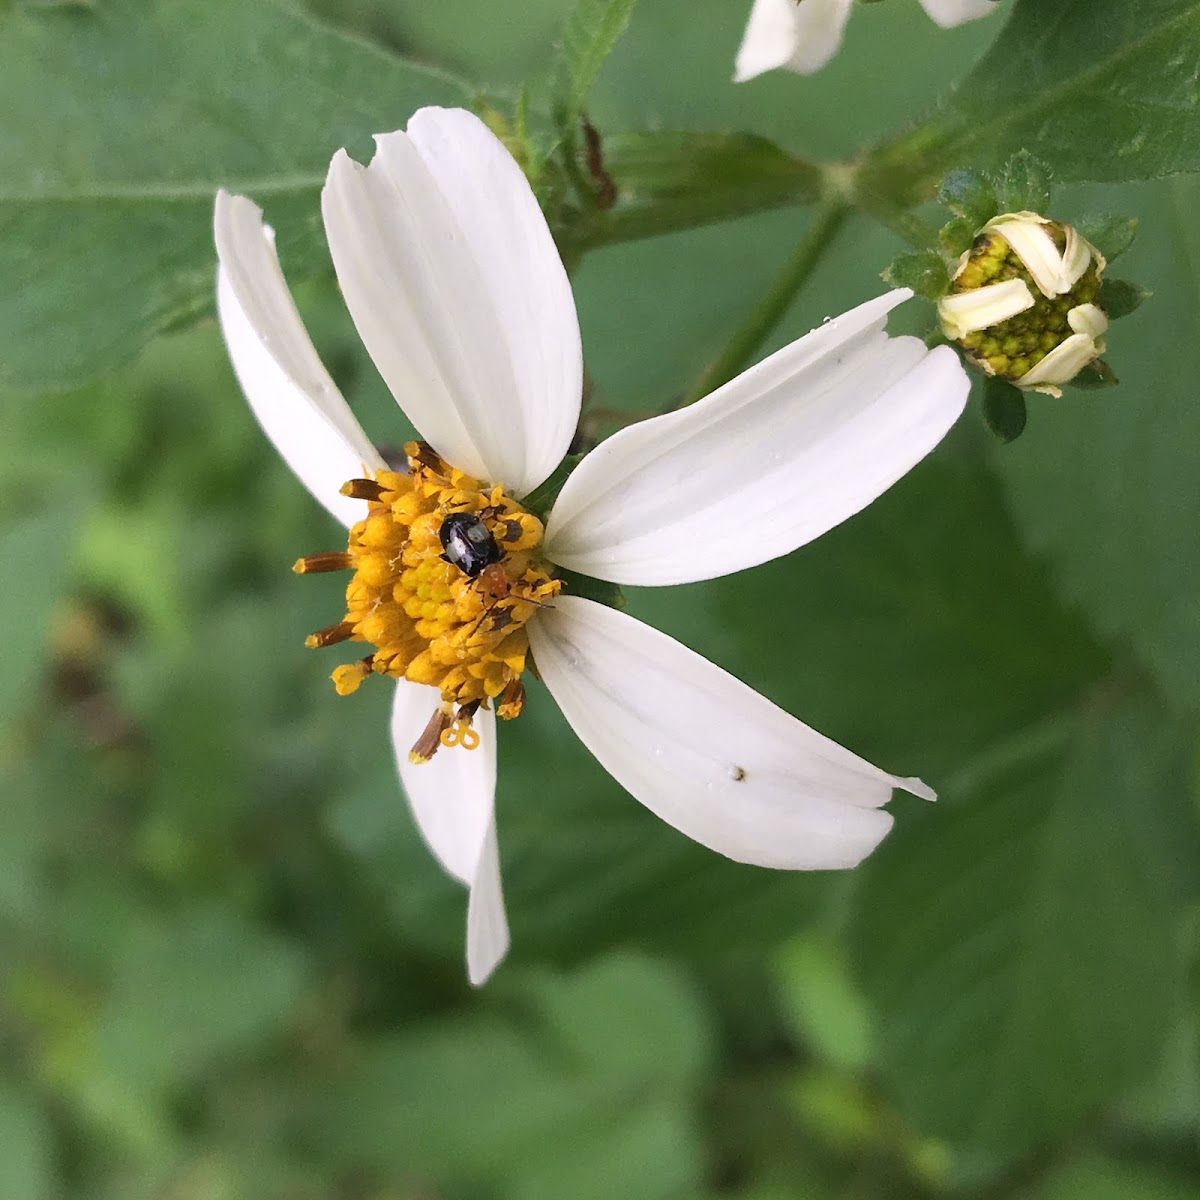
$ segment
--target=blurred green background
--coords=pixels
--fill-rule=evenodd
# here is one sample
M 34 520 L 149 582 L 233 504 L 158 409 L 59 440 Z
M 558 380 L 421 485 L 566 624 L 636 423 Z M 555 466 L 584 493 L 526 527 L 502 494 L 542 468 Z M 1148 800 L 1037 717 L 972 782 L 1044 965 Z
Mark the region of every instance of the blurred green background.
M 1138 215 L 1142 234 L 1121 269 L 1156 295 L 1110 338 L 1118 389 L 1033 400 L 1028 433 L 1004 449 L 988 438 L 974 406 L 939 451 L 860 517 L 786 559 L 713 584 L 631 593 L 629 606 L 869 759 L 938 787 L 936 807 L 897 796 L 895 832 L 854 874 L 782 875 L 726 862 L 658 823 L 591 762 L 540 687 L 501 745 L 500 838 L 514 949 L 495 979 L 478 993 L 463 978 L 464 897 L 420 844 L 393 774 L 383 684 L 339 701 L 303 635 L 339 614 L 338 580 L 295 578 L 297 555 L 337 547 L 340 534 L 276 459 L 242 402 L 212 320 L 166 337 L 81 390 L 0 396 L 0 622 L 0 1200 L 693 1200 L 933 1200 L 1180 1200 L 1200 1194 L 1200 995 L 1196 973 L 1200 671 L 1200 442 L 1197 419 L 1200 186 L 1182 179 L 1060 193 L 1056 216 L 1100 208 Z M 599 128 L 750 129 L 815 157 L 842 157 L 915 116 L 967 71 L 1003 18 L 943 32 L 901 0 L 857 11 L 842 55 L 821 75 L 728 83 L 749 0 L 645 0 L 603 74 L 590 111 Z M 575 276 L 587 358 L 601 405 L 638 411 L 661 406 L 685 388 L 767 285 L 805 227 L 798 208 L 593 253 Z M 321 18 L 383 48 L 450 69 L 498 94 L 547 71 L 566 0 L 311 0 Z M 407 431 L 356 341 L 328 271 L 298 291 L 321 355 L 378 442 L 399 444 Z M 896 239 L 856 219 L 777 330 L 776 345 L 877 292 Z M 98 153 L 115 155 L 147 112 L 72 99 L 106 83 L 107 62 L 64 76 L 52 57 L 24 62 L 31 111 L 54 105 L 106 131 Z M 346 125 L 382 104 L 345 77 Z M 44 374 L 78 354 L 79 319 L 66 325 Z M 154 290 L 133 262 L 118 283 L 135 299 Z M 52 19 L 118 21 L 120 3 Z M 169 89 L 168 63 L 144 60 L 142 78 Z M 286 250 L 290 215 L 261 197 Z M 157 129 L 187 162 L 189 128 Z M 927 328 L 931 312 L 912 303 L 900 323 Z M 280 126 L 303 130 L 304 112 L 279 111 Z M 28 311 L 45 335 L 56 313 Z

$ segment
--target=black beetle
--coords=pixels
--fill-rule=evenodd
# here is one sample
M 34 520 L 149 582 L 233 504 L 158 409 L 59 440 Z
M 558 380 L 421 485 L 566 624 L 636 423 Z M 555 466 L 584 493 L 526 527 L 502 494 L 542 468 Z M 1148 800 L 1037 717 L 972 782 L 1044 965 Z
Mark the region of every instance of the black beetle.
M 474 513 L 468 512 L 450 513 L 445 517 L 439 531 L 439 537 L 445 552 L 443 556 L 450 563 L 458 567 L 470 578 L 478 578 L 487 567 L 500 562 L 504 558 L 504 553 L 482 519 Z

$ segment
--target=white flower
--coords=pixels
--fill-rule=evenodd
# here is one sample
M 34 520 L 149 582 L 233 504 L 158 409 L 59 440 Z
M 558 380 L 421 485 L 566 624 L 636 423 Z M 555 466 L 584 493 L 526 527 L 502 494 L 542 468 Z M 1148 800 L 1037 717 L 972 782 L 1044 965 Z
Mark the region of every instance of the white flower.
M 782 67 L 801 74 L 815 73 L 832 58 L 840 46 L 853 0 L 755 0 L 736 60 L 735 82 L 742 82 L 770 70 Z M 997 0 L 919 0 L 927 14 L 941 27 L 950 27 L 995 12 Z
M 534 195 L 514 160 L 479 120 L 465 111 L 429 108 L 416 112 L 405 131 L 382 135 L 366 168 L 337 153 L 322 197 L 326 231 L 343 294 L 367 349 L 406 414 L 445 462 L 414 445 L 435 477 L 448 463 L 498 487 L 473 503 L 503 539 L 513 513 L 539 532 L 542 526 L 516 502 L 548 477 L 566 453 L 579 417 L 582 386 L 581 340 L 568 279 Z M 961 414 L 969 384 L 954 352 L 883 332 L 887 312 L 911 293 L 900 290 L 870 301 L 799 339 L 693 406 L 626 428 L 592 451 L 570 475 L 547 519 L 540 561 L 623 584 L 664 585 L 721 576 L 790 552 L 866 506 L 928 453 Z M 631 794 L 684 834 L 736 860 L 784 869 L 850 867 L 875 848 L 892 823 L 882 808 L 895 786 L 932 798 L 920 780 L 894 778 L 805 726 L 710 662 L 626 614 L 566 593 L 545 604 L 521 597 L 554 595 L 558 580 L 539 590 L 515 572 L 491 585 L 432 555 L 394 586 L 418 588 L 425 571 L 486 619 L 505 592 L 505 625 L 523 622 L 539 673 L 581 741 Z M 364 501 L 345 495 L 343 484 L 372 499 L 373 519 L 385 535 L 406 503 L 406 554 L 445 517 L 417 511 L 449 493 L 426 481 L 426 501 L 416 491 L 428 468 L 414 458 L 415 477 L 390 474 L 320 363 L 291 298 L 260 212 L 248 199 L 221 194 L 215 212 L 220 320 L 238 378 L 265 432 L 318 501 L 347 526 L 364 521 Z M 501 648 L 481 668 L 507 674 L 503 699 L 452 706 L 434 687 L 398 680 L 391 727 L 402 782 L 422 834 L 445 869 L 468 886 L 467 958 L 470 980 L 483 982 L 508 949 L 495 826 L 496 714 L 513 715 L 523 693 Z M 477 735 L 477 749 L 434 750 Z M 414 592 L 408 593 L 413 612 L 435 612 Z

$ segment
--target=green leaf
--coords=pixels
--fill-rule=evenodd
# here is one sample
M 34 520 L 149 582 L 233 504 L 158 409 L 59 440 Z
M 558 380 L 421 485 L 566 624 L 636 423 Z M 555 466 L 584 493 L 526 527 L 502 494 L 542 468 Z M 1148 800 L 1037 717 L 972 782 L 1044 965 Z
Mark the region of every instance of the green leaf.
M 1005 164 L 1000 177 L 1000 204 L 1003 211 L 1008 212 L 1028 211 L 1044 215 L 1050 210 L 1052 171 L 1051 166 L 1023 148 Z
M 983 415 L 987 426 L 1000 442 L 1006 444 L 1013 442 L 1024 431 L 1027 420 L 1026 400 L 1021 390 L 1004 380 L 993 377 L 985 379 L 983 390 Z
M 875 190 L 899 200 L 904 195 L 914 200 L 930 196 L 940 175 L 953 166 L 998 167 L 1016 150 L 1034 146 L 1059 181 L 1143 179 L 1200 169 L 1200 93 L 1192 48 L 1200 37 L 1200 0 L 1147 0 L 1133 5 L 1124 0 L 1019 0 L 1003 32 L 986 55 L 924 124 L 880 148 L 866 174 Z
M 1084 390 L 1093 390 L 1115 386 L 1120 382 L 1109 365 L 1102 360 L 1095 360 L 1080 370 L 1073 379 L 1068 382 L 1068 386 Z
M 979 231 L 979 226 L 967 218 L 954 218 L 941 227 L 938 236 L 939 243 L 948 254 L 956 258 L 969 250 Z
M 51 677 L 48 649 L 51 624 L 68 579 L 69 552 L 77 532 L 76 524 L 81 508 L 81 498 L 69 491 L 52 498 L 47 508 L 12 518 L 0 532 L 0 559 L 10 580 L 36 581 L 36 586 L 9 586 L 0 595 L 0 626 L 15 633 L 5 650 L 4 668 L 0 673 L 0 726 L 18 712 L 31 710 L 42 697 Z
M 977 1152 L 1016 1154 L 1059 1134 L 1153 1068 L 1179 1002 L 1182 977 L 1180 918 L 1194 884 L 1198 832 L 1188 793 L 1191 740 L 1147 697 L 1071 720 L 1031 728 L 972 768 L 953 798 L 904 826 L 878 851 L 857 902 L 852 937 L 862 981 L 880 1021 L 882 1067 L 903 1107 L 920 1128 Z M 1178 870 L 1164 870 L 1164 863 L 1181 856 Z
M 1077 228 L 1101 253 L 1109 264 L 1128 250 L 1135 240 L 1139 223 L 1136 217 L 1107 213 L 1092 213 L 1075 222 Z
M 267 1043 L 297 1002 L 303 985 L 304 964 L 296 948 L 250 924 L 230 910 L 199 909 L 132 930 L 116 966 L 112 989 L 94 1030 L 98 1070 L 137 1094 L 187 1083 L 218 1062 Z
M 925 251 L 897 257 L 882 274 L 883 279 L 894 286 L 911 288 L 916 294 L 931 300 L 940 299 L 948 289 L 950 280 L 945 260 L 936 251 Z
M 578 0 L 564 26 L 562 47 L 554 106 L 556 122 L 559 126 L 560 134 L 572 142 L 591 90 L 605 61 L 626 29 L 638 0 Z
M 47 1200 L 57 1192 L 52 1165 L 51 1131 L 45 1118 L 31 1098 L 5 1084 L 0 1090 L 0 1175 L 0 1194 L 7 1200 Z
M 874 1049 L 874 1033 L 869 1015 L 861 995 L 850 977 L 844 955 L 839 947 L 828 941 L 813 937 L 789 941 L 775 955 L 775 974 L 780 991 L 784 1016 L 805 1044 L 831 1063 L 851 1071 L 862 1071 L 870 1065 Z
M 745 134 L 686 132 L 618 133 L 604 138 L 605 167 L 617 185 L 617 202 L 611 209 L 590 214 L 590 223 L 575 235 L 584 245 L 633 240 L 741 216 L 785 205 L 811 203 L 821 196 L 822 178 L 819 168 L 788 153 L 766 138 Z
M 1055 1172 L 1031 1193 L 1032 1200 L 1191 1200 L 1195 1195 L 1195 1179 L 1171 1172 L 1167 1165 L 1146 1164 L 1142 1165 L 1094 1156 L 1071 1164 Z
M 701 1152 L 692 1111 L 697 1072 L 709 1065 L 711 1030 L 688 982 L 672 967 L 628 954 L 600 961 L 570 976 L 535 974 L 521 981 L 525 1004 L 507 1018 L 481 1007 L 456 1021 L 427 1022 L 409 1035 L 361 1043 L 348 1079 L 321 1099 L 319 1132 L 335 1159 L 405 1172 L 427 1172 L 439 1180 L 487 1183 L 488 1193 L 516 1200 L 601 1200 L 629 1193 L 629 1180 L 637 1180 L 636 1196 L 659 1200 L 698 1194 Z
M 697 1083 L 714 1050 L 706 1014 L 694 989 L 677 971 L 660 962 L 628 953 L 616 953 L 597 960 L 569 977 L 540 976 L 527 994 L 546 1024 L 549 1033 L 590 1076 L 615 1075 L 631 1079 L 664 1077 Z
M 1140 285 L 1124 280 L 1105 278 L 1102 283 L 1097 302 L 1111 320 L 1121 319 L 1139 308 L 1153 293 Z
M 938 202 L 960 217 L 970 222 L 977 231 L 1000 212 L 995 188 L 991 180 L 980 172 L 964 169 L 958 169 L 949 173 L 942 182 L 937 195 Z
M 1114 364 L 1122 386 L 1102 394 L 1069 392 L 1059 401 L 1038 405 L 1037 418 L 1019 443 L 999 457 L 999 466 L 1023 540 L 1048 561 L 1057 585 L 1103 636 L 1127 643 L 1175 701 L 1200 711 L 1200 540 L 1196 536 L 1195 514 L 1200 510 L 1200 440 L 1196 435 L 1196 381 L 1200 376 L 1200 243 L 1194 215 L 1200 207 L 1200 183 L 1192 177 L 1129 190 L 1122 203 L 1141 212 L 1141 233 L 1129 262 L 1155 289 L 1152 320 L 1138 312 L 1110 332 L 1107 358 Z
M 0 275 L 7 281 L 0 304 L 0 385 L 18 390 L 63 389 L 112 369 L 158 332 L 195 318 L 212 307 L 214 264 L 211 230 L 213 196 L 219 187 L 248 194 L 262 205 L 278 231 L 281 255 L 294 280 L 327 269 L 317 198 L 331 155 L 340 146 L 368 155 L 370 134 L 400 127 L 419 104 L 466 102 L 467 88 L 445 75 L 407 62 L 277 4 L 209 0 L 107 0 L 93 12 L 15 9 L 0 14 L 0 102 L 10 134 L 0 141 Z

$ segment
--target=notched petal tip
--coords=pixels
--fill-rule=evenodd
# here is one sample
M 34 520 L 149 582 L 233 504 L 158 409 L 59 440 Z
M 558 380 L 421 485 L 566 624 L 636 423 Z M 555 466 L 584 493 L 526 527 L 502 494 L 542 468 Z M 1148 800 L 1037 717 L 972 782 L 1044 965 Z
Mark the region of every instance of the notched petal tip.
M 519 165 L 485 124 L 467 110 L 426 108 L 414 115 L 406 130 L 376 135 L 373 160 L 364 168 L 340 150 L 331 164 L 323 197 L 326 232 L 342 292 L 363 342 L 393 395 L 426 440 L 458 467 L 524 495 L 550 474 L 566 452 L 575 428 L 582 389 L 582 350 L 570 285 L 543 214 Z
M 937 792 L 917 777 L 897 777 L 896 782 L 898 787 L 916 797 L 931 802 L 936 802 L 938 798 Z

